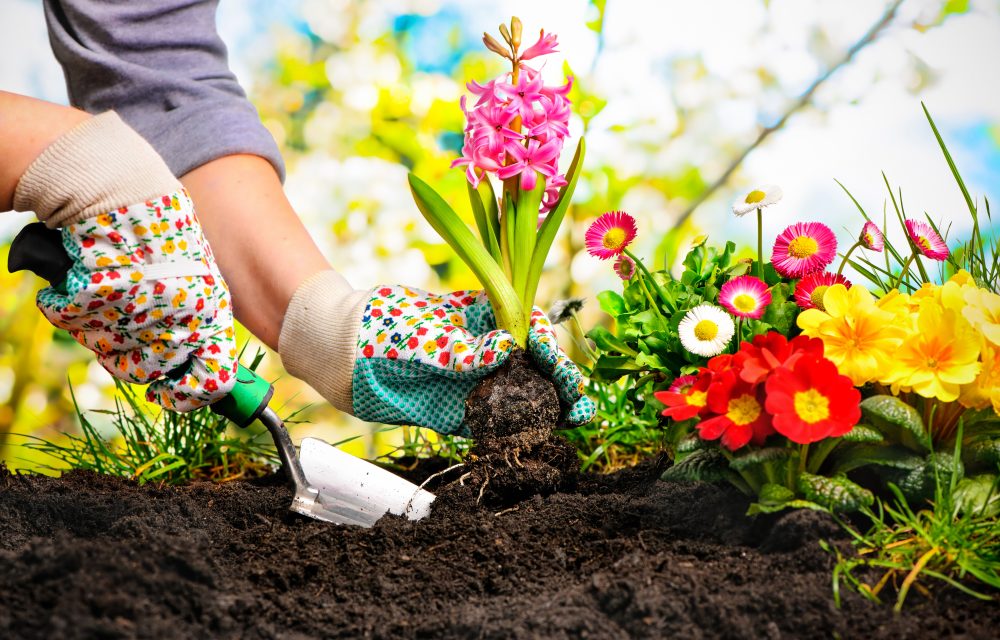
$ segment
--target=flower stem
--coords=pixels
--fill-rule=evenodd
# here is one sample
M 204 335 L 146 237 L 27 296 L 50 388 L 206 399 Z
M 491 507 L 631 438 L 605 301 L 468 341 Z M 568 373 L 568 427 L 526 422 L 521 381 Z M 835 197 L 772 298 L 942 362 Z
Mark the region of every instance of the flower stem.
M 758 263 L 757 267 L 758 273 L 758 278 L 762 281 L 764 281 L 764 271 L 762 255 L 762 208 L 758 207 L 757 210 L 757 233 Z
M 903 263 L 898 280 L 893 288 L 899 288 L 902 284 L 908 271 L 909 266 L 915 257 L 915 253 L 911 252 L 906 261 Z
M 862 245 L 862 241 L 858 241 L 854 243 L 846 253 L 837 271 L 837 275 L 841 275 L 844 268 L 848 262 L 849 257 L 855 249 Z
M 805 472 L 806 468 L 807 458 L 810 445 L 809 443 L 804 443 L 806 444 L 801 445 L 799 462 L 798 475 L 801 476 Z
M 637 267 L 648 280 L 656 291 L 659 298 L 666 307 L 668 311 L 672 313 L 676 311 L 674 306 L 668 295 L 662 288 L 639 258 L 627 249 L 623 249 L 624 254 L 633 260 Z
M 646 278 L 640 275 L 639 279 L 640 285 L 648 300 L 652 309 L 662 318 L 663 316 L 656 301 L 651 294 L 646 284 Z

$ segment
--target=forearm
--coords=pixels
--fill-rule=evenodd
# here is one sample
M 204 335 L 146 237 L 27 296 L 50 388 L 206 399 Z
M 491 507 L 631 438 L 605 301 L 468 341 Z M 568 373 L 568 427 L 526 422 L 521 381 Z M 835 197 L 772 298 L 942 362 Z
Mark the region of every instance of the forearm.
M 13 209 L 13 198 L 18 182 L 29 166 L 51 143 L 78 124 L 91 117 L 79 110 L 7 92 L 0 91 L 0 158 L 4 158 L 0 165 L 0 212 Z
M 180 177 L 197 206 L 198 215 L 221 270 L 232 292 L 236 317 L 259 339 L 272 348 L 277 349 L 283 318 L 294 293 L 309 276 L 331 268 L 286 198 L 279 179 L 272 165 L 256 155 L 230 155 L 207 163 Z

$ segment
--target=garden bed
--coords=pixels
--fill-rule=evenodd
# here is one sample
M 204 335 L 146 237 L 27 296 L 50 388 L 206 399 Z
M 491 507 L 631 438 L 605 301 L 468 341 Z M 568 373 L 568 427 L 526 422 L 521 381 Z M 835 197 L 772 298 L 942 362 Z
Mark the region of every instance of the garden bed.
M 755 521 L 744 516 L 748 501 L 728 488 L 656 482 L 657 469 L 650 464 L 608 476 L 583 476 L 576 493 L 532 498 L 498 514 L 474 507 L 475 497 L 468 489 L 443 491 L 430 518 L 417 524 L 387 516 L 371 530 L 344 528 L 311 521 L 287 512 L 290 493 L 277 476 L 258 481 L 163 488 L 75 471 L 59 479 L 8 475 L 0 467 L 0 636 L 12 638 L 220 637 L 257 638 L 363 637 L 592 637 L 725 637 L 729 638 L 828 637 L 994 637 L 1000 622 L 1000 604 L 979 602 L 953 591 L 941 591 L 930 601 L 914 593 L 901 617 L 848 592 L 839 611 L 831 595 L 832 558 L 818 547 L 819 538 L 845 545 L 843 534 L 826 516 L 807 510 Z

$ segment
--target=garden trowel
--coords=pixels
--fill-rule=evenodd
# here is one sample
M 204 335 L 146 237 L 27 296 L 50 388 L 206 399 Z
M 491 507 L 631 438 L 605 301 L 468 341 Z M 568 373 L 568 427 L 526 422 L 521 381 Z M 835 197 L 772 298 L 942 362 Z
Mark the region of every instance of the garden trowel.
M 301 460 L 297 454 L 283 422 L 268 404 L 273 394 L 273 386 L 249 368 L 238 365 L 236 386 L 229 395 L 211 405 L 211 409 L 243 428 L 258 420 L 266 427 L 273 440 L 283 467 L 295 491 L 290 510 L 316 519 L 339 524 L 370 527 L 387 512 L 417 520 L 429 514 L 434 495 L 380 467 L 344 452 L 316 438 L 304 438 L 301 444 Z M 8 271 L 29 270 L 48 280 L 55 287 L 62 285 L 72 264 L 62 245 L 60 231 L 46 228 L 42 223 L 31 223 L 22 230 L 11 244 L 8 259 Z

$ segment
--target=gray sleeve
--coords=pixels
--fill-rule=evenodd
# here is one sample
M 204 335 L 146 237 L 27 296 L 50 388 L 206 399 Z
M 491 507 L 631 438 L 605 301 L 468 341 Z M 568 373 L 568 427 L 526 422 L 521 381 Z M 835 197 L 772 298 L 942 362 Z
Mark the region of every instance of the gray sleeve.
M 112 109 L 151 143 L 178 177 L 216 158 L 234 154 L 254 154 L 269 160 L 283 180 L 284 164 L 276 144 L 228 66 L 226 47 L 216 31 L 215 18 L 218 0 L 44 0 L 51 47 L 64 70 L 70 103 L 93 114 Z

